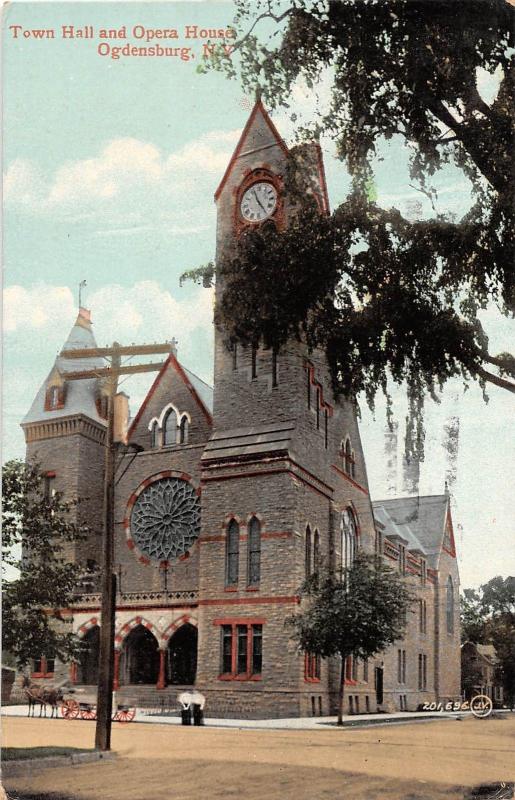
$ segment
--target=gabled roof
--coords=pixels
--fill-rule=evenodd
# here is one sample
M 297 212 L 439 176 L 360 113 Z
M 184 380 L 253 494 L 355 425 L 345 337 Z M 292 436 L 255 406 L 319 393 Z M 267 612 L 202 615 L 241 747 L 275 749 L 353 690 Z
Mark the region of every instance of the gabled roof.
M 213 398 L 213 390 L 210 386 L 180 363 L 172 351 L 161 368 L 135 417 L 131 422 L 128 433 L 129 440 L 141 418 L 150 400 L 160 384 L 163 377 L 168 369 L 174 369 L 181 379 L 191 392 L 192 396 L 209 423 L 212 424 Z
M 408 549 L 419 549 L 427 555 L 436 555 L 441 549 L 444 531 L 447 519 L 449 496 L 445 495 L 405 497 L 373 501 L 374 513 L 385 527 L 385 536 L 392 536 L 399 535 L 407 540 Z
M 67 359 L 58 355 L 52 368 L 38 391 L 29 411 L 21 422 L 22 426 L 37 422 L 47 421 L 72 415 L 83 414 L 102 425 L 106 425 L 106 420 L 99 416 L 96 405 L 98 386 L 98 379 L 94 378 L 83 380 L 71 381 L 66 384 L 66 393 L 64 407 L 52 410 L 45 410 L 45 402 L 47 390 L 54 379 L 60 378 L 66 381 L 66 372 L 104 367 L 105 363 L 102 358 L 76 359 Z M 77 318 L 62 349 L 66 350 L 97 347 L 96 341 L 92 331 L 90 313 L 87 309 L 80 308 Z
M 274 140 L 277 145 L 288 155 L 288 149 L 284 141 L 281 137 L 260 99 L 258 99 L 248 119 L 221 181 L 215 192 L 215 200 L 218 200 L 219 197 L 236 161 L 244 151 L 244 146 L 248 143 L 247 151 L 257 150 L 274 144 Z M 269 141 L 267 144 L 258 140 L 259 134 L 258 128 L 259 116 L 270 134 Z

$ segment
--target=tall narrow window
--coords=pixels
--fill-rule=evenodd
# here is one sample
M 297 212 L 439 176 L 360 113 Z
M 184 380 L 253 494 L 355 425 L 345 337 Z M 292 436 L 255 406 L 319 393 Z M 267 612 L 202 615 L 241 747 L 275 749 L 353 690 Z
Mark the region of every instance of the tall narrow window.
M 397 679 L 398 683 L 402 683 L 402 651 L 398 648 L 397 655 Z
M 350 567 L 354 560 L 357 547 L 357 523 L 352 509 L 348 508 L 342 512 L 340 525 L 341 539 L 341 545 L 342 571 Z
M 317 388 L 316 395 L 316 425 L 318 430 L 320 427 L 320 407 L 321 399 L 320 390 L 321 389 Z
M 422 666 L 423 660 L 422 654 L 418 654 L 418 689 L 421 690 L 423 689 L 423 670 Z
M 151 444 L 151 448 L 156 448 L 158 445 L 158 424 L 156 420 L 152 425 L 151 428 L 150 434 Z
M 307 399 L 308 409 L 311 409 L 311 378 L 309 366 L 306 371 L 307 377 Z
M 306 529 L 305 542 L 305 571 L 306 577 L 310 576 L 312 572 L 311 552 L 312 544 L 312 539 L 311 530 L 308 524 Z
M 43 478 L 43 491 L 44 497 L 46 501 L 50 501 L 55 495 L 55 473 L 47 473 Z
M 356 476 L 355 454 L 355 453 L 356 452 L 352 451 L 351 456 L 351 468 L 350 473 L 352 478 L 355 478 Z
M 368 683 L 369 676 L 368 659 L 363 660 L 363 681 L 367 683 Z
M 446 592 L 446 616 L 447 630 L 450 634 L 454 632 L 454 593 L 453 582 L 451 576 L 448 577 Z
M 352 451 L 351 444 L 349 439 L 347 439 L 345 445 L 345 470 L 348 475 L 351 475 L 352 467 Z
M 423 689 L 427 689 L 427 655 L 423 655 L 422 670 L 422 685 Z
M 406 682 L 406 650 L 402 650 L 402 683 L 405 684 Z
M 247 652 L 248 634 L 247 625 L 237 625 L 237 675 L 247 674 Z
M 254 624 L 252 627 L 252 666 L 251 673 L 254 675 L 261 675 L 262 669 L 262 624 Z
M 179 429 L 179 444 L 183 444 L 187 443 L 188 437 L 188 418 L 184 415 L 183 415 L 180 422 Z
M 226 586 L 232 586 L 238 583 L 239 561 L 239 525 L 233 518 L 228 525 L 226 544 Z
M 222 660 L 221 670 L 222 674 L 231 674 L 232 670 L 232 625 L 222 625 L 222 647 L 221 662 Z
M 316 573 L 320 570 L 320 536 L 318 530 L 315 530 L 314 536 L 313 557 L 313 571 Z
M 235 370 L 237 369 L 237 346 L 236 342 L 233 342 L 231 347 L 232 353 L 232 369 Z
M 163 444 L 166 445 L 176 444 L 177 438 L 177 418 L 174 410 L 170 409 L 166 415 L 163 427 Z
M 253 380 L 257 377 L 257 346 L 252 344 L 251 353 L 251 374 Z
M 257 586 L 260 582 L 261 539 L 261 525 L 259 521 L 256 517 L 252 517 L 249 523 L 248 530 L 248 584 L 251 586 Z
M 278 385 L 277 368 L 277 352 L 276 348 L 273 348 L 272 353 L 272 387 L 276 387 Z
M 328 446 L 328 413 L 327 409 L 324 409 L 324 437 L 325 447 L 327 450 Z

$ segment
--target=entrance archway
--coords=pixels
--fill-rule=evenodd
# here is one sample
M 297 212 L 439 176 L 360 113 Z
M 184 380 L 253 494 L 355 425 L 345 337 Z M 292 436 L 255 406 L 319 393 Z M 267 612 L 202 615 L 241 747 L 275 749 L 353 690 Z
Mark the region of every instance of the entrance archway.
M 159 655 L 157 639 L 148 628 L 140 624 L 133 628 L 124 641 L 121 657 L 120 671 L 121 684 L 156 684 L 159 673 Z
M 87 685 L 93 685 L 98 683 L 99 645 L 100 629 L 98 625 L 94 625 L 86 633 L 82 639 L 82 649 L 79 660 L 78 682 Z
M 169 642 L 168 649 L 168 658 L 167 681 L 170 684 L 181 685 L 193 685 L 195 682 L 197 663 L 197 653 L 198 633 L 197 628 L 189 623 L 185 623 L 174 633 Z

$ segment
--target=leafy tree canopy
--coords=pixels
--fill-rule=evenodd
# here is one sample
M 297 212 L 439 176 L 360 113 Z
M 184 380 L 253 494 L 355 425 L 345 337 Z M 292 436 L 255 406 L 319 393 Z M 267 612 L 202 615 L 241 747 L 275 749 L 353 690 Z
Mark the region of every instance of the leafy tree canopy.
M 79 645 L 75 636 L 67 631 L 59 610 L 68 607 L 78 579 L 77 566 L 66 561 L 66 545 L 84 537 L 87 528 L 72 522 L 72 504 L 63 502 L 60 492 L 46 497 L 43 478 L 37 465 L 13 460 L 4 465 L 2 479 L 3 500 L 2 523 L 2 565 L 4 572 L 10 568 L 18 570 L 18 577 L 11 580 L 4 578 L 3 595 L 3 649 L 10 653 L 19 667 L 25 666 L 32 658 L 44 655 L 51 657 L 57 656 L 64 661 L 77 654 Z
M 236 0 L 239 37 L 231 60 L 216 55 L 212 63 L 232 76 L 239 74 L 248 91 L 258 87 L 268 108 L 287 105 L 292 87 L 299 78 L 313 88 L 323 70 L 332 75 L 332 97 L 328 112 L 320 112 L 308 135 L 326 133 L 336 142 L 338 153 L 352 176 L 354 186 L 347 200 L 322 221 L 314 206 L 302 209 L 286 232 L 266 225 L 241 238 L 219 266 L 226 295 L 218 314 L 232 337 L 281 345 L 288 335 L 306 336 L 310 345 L 327 349 L 336 390 L 352 396 L 363 390 L 371 403 L 379 387 L 386 391 L 389 378 L 407 382 L 411 398 L 419 409 L 424 395 L 454 377 L 491 383 L 515 392 L 515 359 L 510 353 L 492 353 L 477 312 L 494 302 L 504 314 L 514 310 L 513 153 L 515 122 L 513 46 L 515 10 L 506 0 L 332 0 L 280 0 Z M 457 165 L 470 180 L 474 190 L 474 204 L 460 222 L 438 214 L 427 220 L 409 221 L 398 210 L 380 208 L 370 191 L 374 160 L 383 140 L 402 136 L 411 152 L 411 177 L 431 197 L 430 176 L 447 164 Z M 306 150 L 301 146 L 292 150 L 287 182 L 305 200 Z M 488 104 L 478 91 L 478 71 L 501 76 L 496 98 Z
M 301 588 L 303 606 L 300 612 L 288 618 L 287 623 L 292 629 L 292 635 L 303 651 L 325 657 L 340 656 L 342 660 L 338 720 L 341 725 L 343 709 L 345 659 L 349 656 L 361 659 L 372 657 L 403 636 L 406 622 L 406 614 L 414 599 L 402 576 L 385 565 L 383 561 L 360 551 L 351 566 L 345 570 L 342 576 L 322 571 L 309 577 Z
M 490 643 L 494 645 L 498 664 L 498 676 L 504 688 L 507 701 L 512 705 L 515 701 L 515 577 L 511 576 L 506 577 L 496 576 L 476 590 L 465 590 L 461 601 L 462 640 L 478 643 Z

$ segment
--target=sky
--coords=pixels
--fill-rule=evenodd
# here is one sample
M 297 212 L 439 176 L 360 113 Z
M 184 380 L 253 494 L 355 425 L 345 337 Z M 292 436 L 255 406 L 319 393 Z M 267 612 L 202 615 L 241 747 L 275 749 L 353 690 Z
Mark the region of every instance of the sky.
M 178 340 L 179 358 L 203 379 L 212 382 L 212 292 L 189 283 L 179 287 L 181 273 L 214 259 L 216 214 L 213 195 L 254 102 L 237 84 L 218 73 L 199 74 L 203 46 L 202 29 L 225 29 L 233 19 L 231 2 L 12 3 L 3 7 L 4 153 L 3 461 L 24 455 L 24 437 L 19 424 L 51 366 L 77 315 L 79 282 L 86 280 L 82 304 L 90 308 L 98 344 Z M 426 415 L 426 457 L 421 467 L 420 494 L 442 494 L 448 465 L 443 433 L 450 419 L 459 417 L 459 443 L 452 503 L 462 585 L 474 587 L 498 574 L 515 574 L 515 533 L 513 509 L 513 396 L 492 386 L 486 403 L 478 386 L 448 385 L 439 405 L 429 402 Z M 432 213 L 425 196 L 410 185 L 405 147 L 399 140 L 383 145 L 375 167 L 378 203 L 423 217 Z M 379 400 L 374 416 L 362 402 L 361 431 L 373 499 L 385 498 L 390 481 L 386 473 L 384 447 L 385 405 Z M 438 210 L 463 215 L 470 205 L 470 186 L 461 171 L 449 167 L 434 176 Z M 331 206 L 343 202 L 350 180 L 342 164 L 336 160 L 332 142 L 322 139 Z M 309 120 L 318 104 L 327 103 L 330 75 L 325 75 L 314 93 L 299 83 L 295 88 L 291 102 L 300 122 Z M 490 308 L 483 317 L 494 352 L 513 348 L 513 323 Z M 113 47 L 155 45 L 180 48 L 177 57 L 111 57 Z M 129 378 L 124 384 L 134 415 L 153 377 Z M 395 416 L 399 423 L 399 459 L 401 454 L 406 407 L 402 391 L 395 392 Z M 272 118 L 289 144 L 297 130 L 283 109 Z M 488 102 L 495 94 L 499 76 L 480 74 L 480 91 Z M 62 38 L 62 25 L 81 31 L 93 26 L 93 38 Z M 158 29 L 178 32 L 176 38 L 146 40 Z M 102 28 L 114 30 L 127 38 L 100 39 Z M 404 493 L 400 474 L 395 489 Z M 33 31 L 55 31 L 39 38 Z

